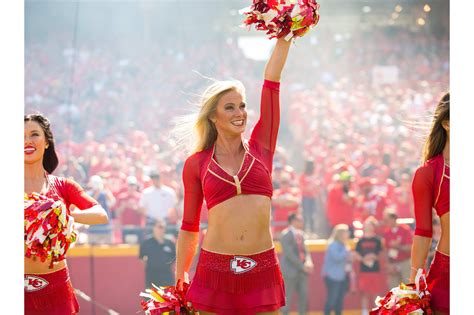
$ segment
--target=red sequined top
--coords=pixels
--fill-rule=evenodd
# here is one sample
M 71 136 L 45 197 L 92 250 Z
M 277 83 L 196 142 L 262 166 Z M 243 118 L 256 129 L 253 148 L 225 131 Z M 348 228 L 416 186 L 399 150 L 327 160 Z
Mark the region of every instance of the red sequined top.
M 47 178 L 49 187 L 46 196 L 51 198 L 55 200 L 61 200 L 65 203 L 66 207 L 69 211 L 71 204 L 82 210 L 90 208 L 98 204 L 96 200 L 89 196 L 75 181 L 61 177 L 59 177 L 52 175 L 47 175 Z
M 214 157 L 215 145 L 208 149 L 195 153 L 186 159 L 183 170 L 184 196 L 184 211 L 181 229 L 195 232 L 199 231 L 199 222 L 202 203 L 204 198 L 209 210 L 218 204 L 240 194 L 252 194 L 272 197 L 273 189 L 271 178 L 273 154 L 275 150 L 280 118 L 279 99 L 279 82 L 265 80 L 262 88 L 260 118 L 253 130 L 248 142 L 244 141 L 245 154 L 240 168 L 237 174 L 233 176 L 220 167 Z
M 434 208 L 439 217 L 450 211 L 450 190 L 449 186 L 450 180 L 450 168 L 444 161 L 444 157 L 440 154 L 425 162 L 423 166 L 419 167 L 416 172 L 413 181 L 412 186 L 416 224 L 415 235 L 427 237 L 432 237 L 432 209 Z

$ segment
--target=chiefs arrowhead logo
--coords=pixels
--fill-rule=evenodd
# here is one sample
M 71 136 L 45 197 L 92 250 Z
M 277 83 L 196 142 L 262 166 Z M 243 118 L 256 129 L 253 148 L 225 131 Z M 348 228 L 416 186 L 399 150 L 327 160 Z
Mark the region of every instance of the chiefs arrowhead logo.
M 233 260 L 231 260 L 231 268 L 235 274 L 243 273 L 248 271 L 254 268 L 257 264 L 255 261 L 249 258 L 245 257 L 235 256 Z
M 46 287 L 49 283 L 44 279 L 40 277 L 29 275 L 24 277 L 24 287 L 25 291 L 30 292 L 40 290 Z

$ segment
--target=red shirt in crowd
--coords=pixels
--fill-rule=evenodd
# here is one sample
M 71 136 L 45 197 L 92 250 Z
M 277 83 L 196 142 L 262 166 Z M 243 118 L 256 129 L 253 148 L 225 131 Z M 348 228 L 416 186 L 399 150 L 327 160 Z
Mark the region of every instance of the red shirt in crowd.
M 315 198 L 319 195 L 320 191 L 320 181 L 316 175 L 315 174 L 309 175 L 304 173 L 300 176 L 299 183 L 299 184 L 302 196 L 305 197 L 311 198 Z
M 388 255 L 390 261 L 395 262 L 403 261 L 411 258 L 411 249 L 403 250 L 399 250 L 396 246 L 411 245 L 412 243 L 412 233 L 409 225 L 402 224 L 393 228 L 389 227 L 386 227 L 384 233 L 384 237 Z
M 338 224 L 346 224 L 351 226 L 354 220 L 354 204 L 353 199 L 345 194 L 340 186 L 334 186 L 328 191 L 327 204 L 327 217 L 331 227 L 333 227 Z
M 116 199 L 117 201 L 116 205 L 116 209 L 121 211 L 119 218 L 121 224 L 125 225 L 144 226 L 145 218 L 143 214 L 139 213 L 136 209 L 138 207 L 141 194 L 138 192 L 134 192 L 126 191 L 119 194 Z
M 394 198 L 393 200 L 396 207 L 398 217 L 403 218 L 412 218 L 414 217 L 413 208 L 412 209 L 414 202 L 413 197 L 411 192 L 403 187 L 397 187 L 395 190 L 394 194 Z
M 299 208 L 301 199 L 301 194 L 300 190 L 296 187 L 282 187 L 275 190 L 273 194 L 273 200 L 272 204 L 273 212 L 272 216 L 274 222 L 278 224 L 278 225 L 274 227 L 273 231 L 277 232 L 281 231 L 285 228 L 287 224 L 288 216 L 290 213 L 297 212 Z M 290 200 L 298 200 L 298 202 L 294 202 L 292 206 L 283 206 L 274 201 L 279 198 Z
M 380 221 L 383 220 L 383 212 L 387 205 L 387 198 L 381 195 L 370 193 L 366 195 L 361 196 L 358 218 L 359 220 L 363 221 L 370 216 L 376 217 L 375 218 Z

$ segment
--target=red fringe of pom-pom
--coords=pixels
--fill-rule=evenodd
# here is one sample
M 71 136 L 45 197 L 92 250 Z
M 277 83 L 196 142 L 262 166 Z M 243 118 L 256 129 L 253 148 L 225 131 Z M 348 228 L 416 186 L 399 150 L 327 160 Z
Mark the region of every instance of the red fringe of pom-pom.
M 257 30 L 265 31 L 269 38 L 285 38 L 287 41 L 294 37 L 300 37 L 304 35 L 319 22 L 319 12 L 318 14 L 319 4 L 314 0 L 254 0 L 252 6 L 242 9 L 240 12 L 245 15 L 244 25 L 249 26 L 254 25 Z

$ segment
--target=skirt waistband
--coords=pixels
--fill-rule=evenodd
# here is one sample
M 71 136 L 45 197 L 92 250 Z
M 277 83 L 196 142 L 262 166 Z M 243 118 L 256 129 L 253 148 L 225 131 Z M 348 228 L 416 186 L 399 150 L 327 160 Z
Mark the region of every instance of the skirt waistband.
M 450 256 L 441 252 L 438 250 L 436 250 L 435 253 L 435 258 L 439 260 L 442 260 L 444 262 L 448 262 L 448 264 L 450 260 Z
M 40 291 L 43 293 L 53 290 L 57 286 L 63 285 L 70 280 L 68 269 L 69 268 L 65 267 L 61 269 L 51 273 L 43 274 L 24 274 L 24 288 L 25 292 L 33 292 Z
M 231 272 L 231 270 L 237 269 L 240 271 L 250 272 L 254 273 L 264 269 L 272 267 L 278 264 L 278 259 L 274 247 L 259 253 L 248 255 L 226 254 L 220 254 L 202 249 L 199 258 L 199 266 L 208 270 L 213 270 L 219 272 L 224 272 L 226 271 Z
M 250 255 L 225 255 L 213 253 L 202 249 L 200 254 L 198 263 L 193 281 L 193 284 L 205 288 L 221 290 L 226 292 L 235 293 L 243 293 L 274 286 L 282 283 L 282 278 L 277 256 L 274 247 L 261 253 Z

